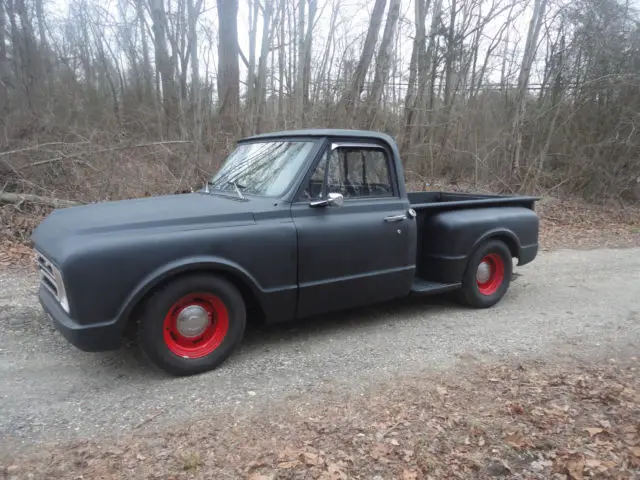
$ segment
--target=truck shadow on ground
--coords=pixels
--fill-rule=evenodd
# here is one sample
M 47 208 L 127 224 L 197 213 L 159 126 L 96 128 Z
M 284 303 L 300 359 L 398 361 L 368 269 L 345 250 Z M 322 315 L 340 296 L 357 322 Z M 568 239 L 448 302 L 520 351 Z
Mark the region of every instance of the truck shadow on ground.
M 267 325 L 254 321 L 248 321 L 244 339 L 236 352 L 222 365 L 215 370 L 224 371 L 226 367 L 232 365 L 236 366 L 253 362 L 262 352 L 280 349 L 284 350 L 298 344 L 302 349 L 307 342 L 320 341 L 324 338 L 341 334 L 354 335 L 380 327 L 392 326 L 396 322 L 428 322 L 443 318 L 434 314 L 450 309 L 464 309 L 447 295 L 435 296 L 412 297 L 321 315 L 284 323 Z M 105 364 L 109 364 L 116 370 L 126 370 L 126 375 L 160 379 L 174 378 L 150 365 L 143 356 L 138 347 L 134 338 L 128 338 L 119 351 L 99 354 L 104 356 Z
M 445 308 L 462 308 L 448 297 L 440 296 L 411 297 L 356 308 L 305 318 L 291 322 L 269 325 L 265 325 L 252 322 L 248 326 L 243 345 L 243 349 L 260 348 L 265 342 L 287 340 L 296 341 L 302 338 L 312 340 L 316 336 L 321 336 L 347 330 L 354 334 L 360 329 L 379 326 L 415 316 L 424 316 L 424 318 L 415 318 L 416 321 L 429 321 L 429 313 L 434 313 Z

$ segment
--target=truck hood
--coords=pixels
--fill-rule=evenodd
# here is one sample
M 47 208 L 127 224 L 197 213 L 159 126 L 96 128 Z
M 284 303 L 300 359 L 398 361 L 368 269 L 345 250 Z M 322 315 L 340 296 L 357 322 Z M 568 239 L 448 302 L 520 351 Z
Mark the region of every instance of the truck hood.
M 186 229 L 195 228 L 255 223 L 252 210 L 264 201 L 260 199 L 245 201 L 232 199 L 222 196 L 203 193 L 192 193 L 106 202 L 54 210 L 34 231 L 32 237 L 35 247 L 45 253 L 61 249 L 61 243 L 71 238 L 100 234 L 134 234 L 141 231 Z

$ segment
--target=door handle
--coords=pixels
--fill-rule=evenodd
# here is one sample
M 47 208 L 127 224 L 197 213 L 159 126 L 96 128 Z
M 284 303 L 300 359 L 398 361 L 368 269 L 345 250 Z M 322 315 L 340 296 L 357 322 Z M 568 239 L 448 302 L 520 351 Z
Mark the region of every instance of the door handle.
M 384 221 L 387 222 L 399 222 L 404 220 L 407 218 L 406 215 L 402 214 L 403 215 L 388 216 L 384 218 Z

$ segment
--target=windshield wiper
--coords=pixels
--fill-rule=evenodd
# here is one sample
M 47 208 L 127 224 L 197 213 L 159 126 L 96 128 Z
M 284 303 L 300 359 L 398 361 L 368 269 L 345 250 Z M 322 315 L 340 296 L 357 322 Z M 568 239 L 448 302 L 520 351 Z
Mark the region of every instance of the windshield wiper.
M 245 200 L 245 198 L 241 191 L 240 187 L 244 188 L 246 187 L 240 186 L 239 186 L 237 182 L 233 181 L 231 181 L 231 182 L 234 187 L 237 194 L 240 199 Z
M 241 190 L 247 187 L 234 181 L 228 181 L 224 187 L 225 188 L 221 187 L 217 182 L 207 181 L 206 187 L 204 192 L 211 193 L 210 188 L 220 191 L 227 190 L 229 186 L 232 186 L 239 199 L 246 200 L 246 197 L 243 195 Z

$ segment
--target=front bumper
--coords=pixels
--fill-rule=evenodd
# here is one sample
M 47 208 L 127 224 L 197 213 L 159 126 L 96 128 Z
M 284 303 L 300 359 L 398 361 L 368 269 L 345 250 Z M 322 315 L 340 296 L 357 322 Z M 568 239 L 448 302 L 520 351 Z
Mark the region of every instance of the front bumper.
M 52 321 L 57 330 L 74 346 L 81 350 L 89 352 L 94 352 L 112 350 L 118 349 L 121 343 L 122 337 L 122 332 L 119 326 L 116 322 L 83 325 L 76 322 L 65 312 L 52 294 L 45 288 L 41 285 L 39 289 L 38 296 L 41 306 L 45 312 Z

